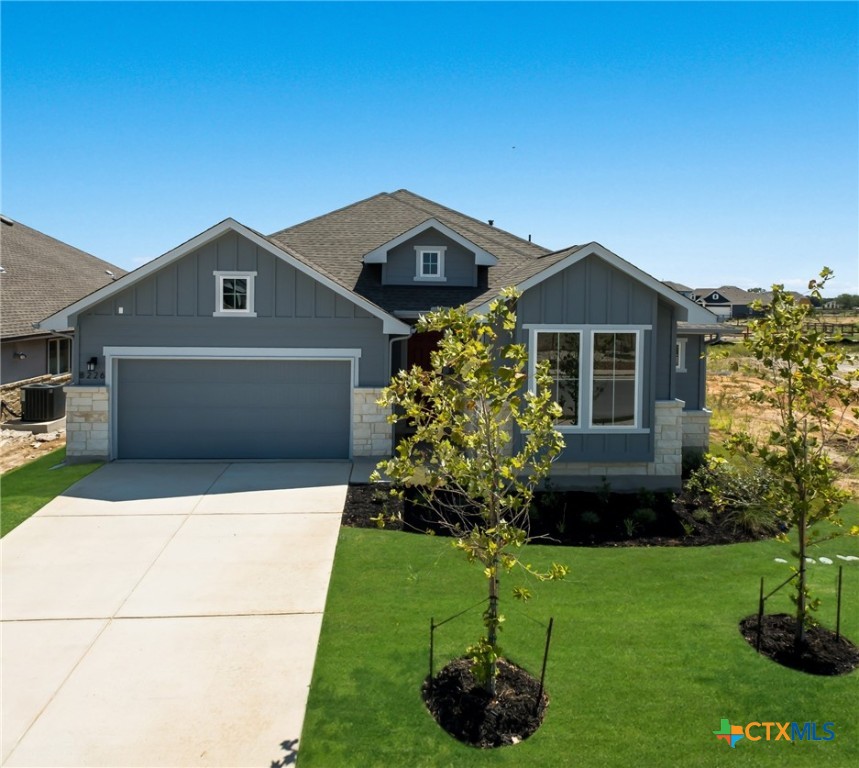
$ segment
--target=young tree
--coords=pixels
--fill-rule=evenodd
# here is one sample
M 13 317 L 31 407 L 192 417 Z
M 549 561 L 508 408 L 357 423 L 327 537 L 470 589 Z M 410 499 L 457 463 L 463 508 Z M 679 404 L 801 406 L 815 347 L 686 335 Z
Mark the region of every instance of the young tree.
M 513 307 L 519 293 L 507 288 L 484 315 L 470 315 L 464 307 L 434 311 L 418 320 L 417 332 L 441 331 L 444 335 L 431 357 L 430 371 L 416 366 L 395 376 L 378 403 L 392 408 L 391 422 L 406 421 L 415 431 L 399 443 L 392 459 L 380 463 L 378 468 L 401 488 L 413 488 L 421 504 L 434 511 L 437 521 L 453 533 L 455 546 L 472 562 L 480 563 L 488 583 L 488 606 L 483 616 L 485 636 L 468 649 L 474 672 L 494 696 L 498 653 L 498 630 L 504 618 L 499 611 L 499 576 L 518 567 L 542 580 L 564 578 L 568 568 L 555 564 L 545 573 L 521 563 L 516 553 L 529 539 L 528 511 L 535 487 L 544 478 L 563 447 L 563 438 L 553 425 L 562 412 L 552 398 L 547 362 L 536 366 L 536 392 L 527 391 L 527 349 L 511 341 L 516 321 Z M 512 425 L 520 429 L 523 440 L 518 451 L 512 451 Z M 517 586 L 513 595 L 527 600 L 528 589 Z
M 836 485 L 837 473 L 826 447 L 844 425 L 844 417 L 850 408 L 859 416 L 858 372 L 844 370 L 845 353 L 837 347 L 826 345 L 823 334 L 806 326 L 812 305 L 799 303 L 780 285 L 774 285 L 772 301 L 763 317 L 749 323 L 749 345 L 755 359 L 748 372 L 762 379 L 765 386 L 750 395 L 752 400 L 776 411 L 778 421 L 765 440 L 759 441 L 746 431 L 731 435 L 729 446 L 739 454 L 761 462 L 777 479 L 767 492 L 766 502 L 790 526 L 796 528 L 797 546 L 793 554 L 796 560 L 794 585 L 797 623 L 795 641 L 797 653 L 801 650 L 812 612 L 820 602 L 811 598 L 807 584 L 806 559 L 809 546 L 839 534 L 819 536 L 815 524 L 824 520 L 841 525 L 838 512 L 850 495 Z M 818 279 L 809 282 L 811 295 L 818 298 L 833 271 L 824 267 Z M 850 533 L 859 533 L 855 526 Z

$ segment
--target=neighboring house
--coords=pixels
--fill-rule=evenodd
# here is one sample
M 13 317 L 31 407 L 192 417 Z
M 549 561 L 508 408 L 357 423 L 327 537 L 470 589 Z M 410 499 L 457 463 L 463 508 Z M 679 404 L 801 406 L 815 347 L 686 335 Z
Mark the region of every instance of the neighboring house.
M 538 358 L 552 361 L 555 394 L 565 411 L 559 425 L 568 445 L 552 471 L 557 486 L 594 486 L 605 476 L 614 488 L 679 487 L 683 448 L 702 450 L 707 445 L 709 412 L 705 409 L 703 339 L 713 331 L 713 315 L 595 242 L 552 251 L 402 189 L 379 195 L 266 236 L 229 218 L 41 323 L 46 329 L 75 327 L 80 342 L 73 364 L 75 385 L 68 388 L 68 454 L 74 461 L 93 456 L 108 459 L 339 459 L 390 455 L 395 437 L 377 400 L 393 372 L 426 359 L 437 339 L 429 334 L 412 335 L 417 316 L 433 308 L 463 304 L 478 313 L 507 285 L 521 289 L 516 337 L 531 350 L 531 377 Z
M 752 307 L 753 303 L 758 302 L 765 308 L 771 303 L 773 296 L 772 291 L 747 291 L 735 286 L 723 286 L 716 289 L 699 288 L 693 291 L 691 298 L 709 310 L 721 319 L 743 319 L 759 316 L 760 312 L 756 312 Z M 789 292 L 798 303 L 808 304 L 811 300 L 799 292 Z
M 64 335 L 33 327 L 40 320 L 108 283 L 126 272 L 113 265 L 3 216 L 0 221 L 0 289 L 3 304 L 0 313 L 0 395 L 7 407 L 16 411 L 19 407 L 19 389 L 22 384 L 67 378 L 71 370 L 72 336 L 63 328 Z M 3 408 L 3 419 L 9 417 L 9 411 Z
M 750 292 L 734 286 L 723 286 L 719 288 L 710 289 L 704 288 L 695 289 L 692 297 L 700 304 L 722 319 L 740 319 L 749 317 L 752 313 L 751 308 L 752 302 L 765 299 L 762 294 Z

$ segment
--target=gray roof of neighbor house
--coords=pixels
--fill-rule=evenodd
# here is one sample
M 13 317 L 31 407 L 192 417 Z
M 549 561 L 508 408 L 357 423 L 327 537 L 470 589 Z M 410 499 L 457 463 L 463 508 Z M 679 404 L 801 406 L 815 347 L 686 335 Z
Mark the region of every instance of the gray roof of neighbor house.
M 762 294 L 750 292 L 735 286 L 723 286 L 718 288 L 703 288 L 695 289 L 694 293 L 697 297 L 702 298 L 706 297 L 715 292 L 719 293 L 722 296 L 730 303 L 734 305 L 747 305 L 762 298 Z
M 16 338 L 33 335 L 43 335 L 44 331 L 32 328 L 34 323 L 78 300 L 114 280 L 107 270 L 117 277 L 125 275 L 125 270 L 66 244 L 3 215 L 0 219 L 0 291 L 2 295 L 2 307 L 0 311 L 0 334 L 4 338 Z

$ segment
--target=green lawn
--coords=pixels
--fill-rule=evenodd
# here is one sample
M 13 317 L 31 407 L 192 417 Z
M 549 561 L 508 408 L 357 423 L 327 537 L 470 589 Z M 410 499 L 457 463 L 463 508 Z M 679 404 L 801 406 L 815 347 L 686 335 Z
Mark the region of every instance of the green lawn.
M 467 565 L 444 539 L 384 531 L 343 529 L 340 536 L 299 755 L 299 768 L 342 766 L 621 766 L 859 766 L 859 672 L 840 678 L 820 678 L 785 669 L 756 654 L 738 633 L 737 621 L 755 610 L 760 576 L 773 586 L 789 574 L 788 566 L 774 562 L 775 557 L 789 557 L 789 547 L 775 542 L 683 549 L 599 549 L 531 547 L 525 559 L 539 566 L 556 559 L 573 569 L 566 583 L 532 585 L 536 596 L 526 607 L 506 600 L 507 619 L 501 639 L 507 656 L 538 674 L 545 635 L 540 622 L 556 618 L 546 685 L 552 702 L 539 732 L 521 745 L 483 752 L 463 745 L 444 734 L 424 708 L 418 689 L 427 671 L 428 624 L 432 615 L 438 621 L 482 600 L 485 586 L 478 567 Z M 833 722 L 836 738 L 830 742 L 740 741 L 733 750 L 712 735 L 724 717 L 737 726 L 753 721 Z M 478 636 L 481 627 L 479 608 L 436 631 L 437 668 Z M 845 599 L 842 632 L 859 642 L 859 560 L 844 565 Z M 813 586 L 824 600 L 819 619 L 834 627 L 836 566 L 814 565 Z M 823 544 L 813 556 L 859 555 L 859 538 Z M 778 595 L 767 612 L 790 611 L 789 597 Z M 854 504 L 847 521 L 859 522 L 859 508 Z
M 4 536 L 42 507 L 73 484 L 96 469 L 101 463 L 91 463 L 57 467 L 65 460 L 65 448 L 61 448 L 23 466 L 10 471 L 0 476 L 0 500 L 2 500 L 2 514 L 0 514 L 0 536 Z

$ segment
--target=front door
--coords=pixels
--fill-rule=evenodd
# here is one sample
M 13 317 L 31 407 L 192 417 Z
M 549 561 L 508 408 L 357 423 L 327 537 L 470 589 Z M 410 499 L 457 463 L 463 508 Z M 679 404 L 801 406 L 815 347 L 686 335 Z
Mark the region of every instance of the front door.
M 416 333 L 409 338 L 407 345 L 407 368 L 410 369 L 415 365 L 425 370 L 431 370 L 431 352 L 435 350 L 442 337 L 442 333 L 437 331 L 429 331 L 421 333 Z

